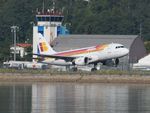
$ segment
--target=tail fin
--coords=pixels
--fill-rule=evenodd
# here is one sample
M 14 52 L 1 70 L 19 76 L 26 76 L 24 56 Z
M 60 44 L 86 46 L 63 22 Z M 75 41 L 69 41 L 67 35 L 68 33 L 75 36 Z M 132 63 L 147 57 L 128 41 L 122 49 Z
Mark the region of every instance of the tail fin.
M 48 43 L 45 38 L 46 37 L 43 37 L 41 33 L 38 33 L 39 40 L 38 45 L 38 47 L 40 54 L 49 55 L 55 54 L 56 53 L 53 49 Z

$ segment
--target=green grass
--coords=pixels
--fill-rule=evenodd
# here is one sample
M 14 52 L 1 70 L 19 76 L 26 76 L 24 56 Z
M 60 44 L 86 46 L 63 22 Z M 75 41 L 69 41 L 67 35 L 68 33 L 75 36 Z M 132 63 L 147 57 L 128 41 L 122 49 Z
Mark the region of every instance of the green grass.
M 77 75 L 75 74 L 82 75 L 121 75 L 119 76 L 124 75 L 131 75 L 129 76 L 136 75 L 150 75 L 150 71 L 129 71 L 113 70 L 101 70 L 93 72 L 79 71 L 75 72 L 59 71 L 58 71 L 54 69 L 41 70 L 39 69 L 40 70 L 26 69 L 22 70 L 12 69 L 0 69 L 0 73 L 25 73 L 29 74 L 27 73 L 32 74 L 42 74 L 57 75 Z

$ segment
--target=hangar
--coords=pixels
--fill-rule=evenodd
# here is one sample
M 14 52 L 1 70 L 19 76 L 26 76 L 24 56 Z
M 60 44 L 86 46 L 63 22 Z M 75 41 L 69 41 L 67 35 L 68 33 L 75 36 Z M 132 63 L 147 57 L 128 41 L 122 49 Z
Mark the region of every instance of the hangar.
M 65 36 L 60 36 L 55 39 L 51 44 L 54 48 L 57 51 L 61 51 L 75 49 L 85 47 L 97 45 L 97 44 L 118 43 L 122 44 L 130 50 L 129 53 L 129 55 L 123 58 L 122 61 L 123 62 L 129 64 L 129 63 L 133 63 L 138 62 L 138 60 L 146 55 L 146 49 L 145 49 L 143 40 L 137 35 L 63 35 Z

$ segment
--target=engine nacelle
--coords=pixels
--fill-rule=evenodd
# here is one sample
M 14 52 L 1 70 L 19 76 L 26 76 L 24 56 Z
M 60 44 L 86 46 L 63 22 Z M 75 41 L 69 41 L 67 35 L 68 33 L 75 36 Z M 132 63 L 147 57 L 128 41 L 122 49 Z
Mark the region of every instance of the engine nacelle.
M 91 63 L 99 60 L 99 57 L 96 55 L 91 55 L 93 56 L 89 56 L 88 59 L 88 63 Z
M 76 65 L 85 65 L 89 64 L 98 60 L 98 56 L 96 55 L 91 55 L 93 56 L 82 57 L 76 58 L 73 63 Z
M 76 58 L 73 63 L 76 65 L 84 65 L 88 64 L 88 58 L 86 57 L 78 57 L 80 58 Z

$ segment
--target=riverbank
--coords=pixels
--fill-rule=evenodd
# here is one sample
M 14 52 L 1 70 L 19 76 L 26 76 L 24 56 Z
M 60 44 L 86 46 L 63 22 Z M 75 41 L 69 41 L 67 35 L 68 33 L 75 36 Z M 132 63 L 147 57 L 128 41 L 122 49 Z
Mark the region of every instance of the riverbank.
M 150 76 L 146 75 L 147 76 L 135 75 L 105 75 L 91 74 L 93 75 L 71 74 L 72 75 L 68 74 L 63 75 L 59 74 L 55 75 L 49 74 L 40 74 L 22 73 L 0 73 L 0 82 L 62 82 L 85 83 L 133 83 L 137 84 L 139 83 L 146 84 L 150 84 Z

